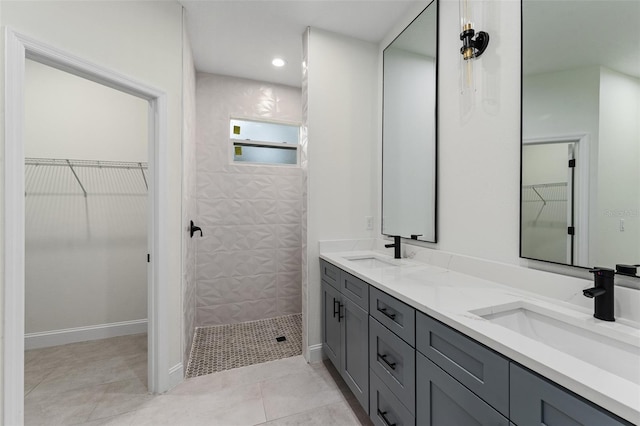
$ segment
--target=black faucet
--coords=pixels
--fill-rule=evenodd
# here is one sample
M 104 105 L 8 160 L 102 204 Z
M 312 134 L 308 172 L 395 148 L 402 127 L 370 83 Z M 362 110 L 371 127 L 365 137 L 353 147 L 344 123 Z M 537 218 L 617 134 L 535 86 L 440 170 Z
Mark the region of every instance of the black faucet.
M 595 287 L 583 290 L 583 294 L 587 297 L 594 298 L 595 311 L 593 316 L 598 319 L 606 321 L 615 321 L 614 314 L 614 281 L 615 271 L 611 269 L 599 267 L 595 267 L 588 272 L 594 273 Z
M 394 258 L 396 259 L 400 259 L 401 257 L 401 236 L 393 236 L 394 240 L 394 244 L 385 244 L 385 248 L 389 248 L 393 247 L 394 249 Z

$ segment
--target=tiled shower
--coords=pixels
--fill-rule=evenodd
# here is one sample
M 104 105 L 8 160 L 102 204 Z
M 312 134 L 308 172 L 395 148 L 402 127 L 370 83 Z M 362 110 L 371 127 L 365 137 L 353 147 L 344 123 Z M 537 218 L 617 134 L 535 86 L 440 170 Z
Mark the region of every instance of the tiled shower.
M 228 122 L 232 118 L 270 120 L 297 123 L 301 122 L 301 92 L 297 88 L 225 76 L 198 73 L 196 81 L 197 121 L 196 143 L 197 181 L 197 216 L 194 222 L 203 229 L 203 237 L 197 237 L 196 276 L 195 326 L 230 324 L 301 313 L 301 232 L 302 180 L 300 167 L 232 164 Z

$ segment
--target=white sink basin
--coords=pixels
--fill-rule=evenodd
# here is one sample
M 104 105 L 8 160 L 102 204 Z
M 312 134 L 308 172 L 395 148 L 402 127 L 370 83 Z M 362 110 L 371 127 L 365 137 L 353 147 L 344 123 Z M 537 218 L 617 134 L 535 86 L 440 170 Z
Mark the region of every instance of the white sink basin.
M 366 255 L 362 256 L 356 256 L 346 257 L 344 258 L 359 265 L 368 268 L 380 268 L 394 266 L 399 266 L 400 264 L 399 260 L 385 259 L 384 258 L 372 255 Z
M 518 302 L 476 310 L 470 312 L 493 323 L 509 329 L 616 375 L 640 385 L 640 332 L 632 327 L 616 323 L 615 329 L 605 326 L 601 323 L 594 323 L 590 317 L 584 314 L 569 315 L 527 302 Z

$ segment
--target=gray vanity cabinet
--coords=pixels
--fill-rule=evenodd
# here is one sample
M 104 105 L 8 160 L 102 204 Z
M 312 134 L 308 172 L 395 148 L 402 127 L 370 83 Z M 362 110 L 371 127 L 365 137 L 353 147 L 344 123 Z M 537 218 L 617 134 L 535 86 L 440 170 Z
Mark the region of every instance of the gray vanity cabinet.
M 368 338 L 368 313 L 349 299 L 343 296 L 343 302 L 342 335 L 341 367 L 340 369 L 341 375 L 362 406 L 368 413 L 369 391 Z
M 368 312 L 360 306 L 363 300 L 368 300 L 368 284 L 326 262 L 321 260 L 322 320 L 322 341 L 323 351 L 339 372 L 352 392 L 367 412 L 369 412 L 369 390 L 368 337 L 369 333 L 368 320 Z M 339 290 L 346 286 L 349 295 L 357 295 L 353 301 Z
M 321 259 L 322 293 L 322 350 L 338 370 L 350 389 L 367 412 L 374 424 L 381 426 L 468 426 L 477 425 L 510 426 L 633 426 L 627 422 L 521 366 L 493 350 L 382 291 L 326 262 Z
M 334 365 L 340 371 L 341 343 L 341 328 L 340 307 L 341 295 L 335 288 L 328 284 L 323 280 L 321 284 L 322 294 L 322 340 L 323 352 Z
M 419 352 L 416 354 L 417 374 L 416 424 L 423 426 L 440 426 L 457 425 L 471 426 L 476 425 L 509 426 L 509 420 L 503 416 L 480 398 L 444 371 Z
M 419 312 L 416 316 L 416 348 L 442 369 L 505 416 L 509 416 L 509 360 L 462 334 L 426 315 Z
M 622 420 L 618 420 L 600 409 L 541 377 L 511 362 L 510 373 L 510 397 L 511 419 L 518 426 L 613 426 L 632 425 Z

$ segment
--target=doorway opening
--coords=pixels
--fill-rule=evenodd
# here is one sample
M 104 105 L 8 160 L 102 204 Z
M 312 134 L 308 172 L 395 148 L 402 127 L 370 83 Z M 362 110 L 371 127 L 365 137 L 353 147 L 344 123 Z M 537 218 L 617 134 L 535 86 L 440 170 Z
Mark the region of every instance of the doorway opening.
M 550 262 L 573 265 L 583 265 L 588 257 L 588 198 L 589 175 L 588 145 L 586 135 L 524 140 L 522 151 L 521 226 L 521 256 Z
M 27 59 L 91 81 L 144 100 L 147 111 L 147 146 L 148 170 L 146 176 L 148 188 L 148 200 L 146 208 L 146 255 L 146 292 L 148 328 L 147 387 L 150 392 L 158 393 L 168 389 L 170 370 L 168 363 L 167 297 L 166 266 L 168 256 L 166 246 L 166 215 L 168 200 L 164 190 L 167 181 L 166 138 L 166 93 L 116 72 L 97 65 L 25 36 L 6 28 L 5 35 L 6 48 L 5 53 L 6 77 L 5 94 L 4 213 L 4 322 L 3 368 L 4 372 L 4 388 L 2 392 L 5 424 L 22 424 L 24 416 L 25 282 L 25 135 L 25 70 Z M 76 166 L 74 179 L 81 180 Z

